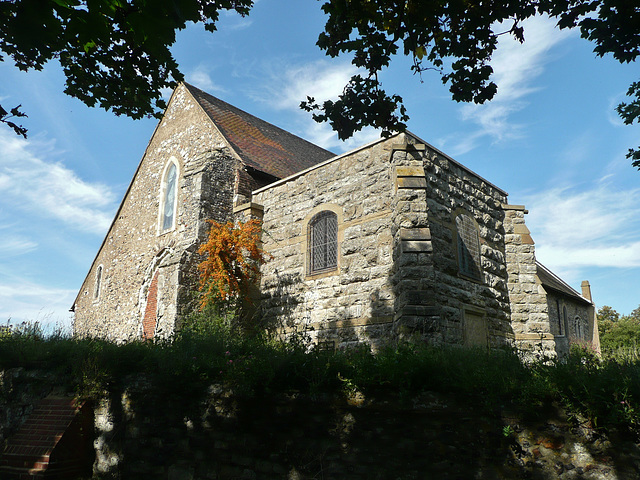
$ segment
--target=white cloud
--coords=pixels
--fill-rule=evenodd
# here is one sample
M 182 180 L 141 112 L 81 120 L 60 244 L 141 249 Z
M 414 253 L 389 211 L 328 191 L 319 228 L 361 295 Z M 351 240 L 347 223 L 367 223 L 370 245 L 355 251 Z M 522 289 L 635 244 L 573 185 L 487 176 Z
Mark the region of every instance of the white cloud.
M 570 35 L 569 31 L 562 31 L 556 28 L 554 21 L 546 17 L 535 17 L 524 22 L 525 42 L 521 44 L 508 35 L 500 37 L 499 44 L 491 63 L 494 70 L 492 79 L 498 86 L 498 92 L 493 100 L 482 105 L 468 104 L 461 108 L 462 119 L 476 124 L 480 127 L 472 136 L 476 139 L 489 135 L 495 142 L 522 137 L 524 126 L 511 121 L 510 116 L 527 107 L 526 97 L 539 89 L 532 84 L 544 71 L 544 65 L 549 61 L 551 49 Z M 460 155 L 475 148 L 477 143 L 466 138 L 464 142 L 448 147 L 454 155 Z M 460 135 L 450 137 L 451 142 L 458 142 Z M 498 25 L 495 30 L 501 30 Z
M 209 73 L 209 69 L 203 64 L 200 64 L 192 71 L 186 75 L 187 81 L 197 87 L 204 91 L 211 93 L 216 92 L 225 92 L 224 88 L 217 85 L 213 82 Z
M 110 224 L 114 207 L 115 195 L 106 185 L 85 182 L 72 171 L 59 162 L 50 162 L 42 159 L 53 154 L 53 142 L 28 141 L 13 135 L 6 131 L 0 131 L 0 192 L 3 196 L 3 204 L 40 216 L 55 218 L 70 226 L 79 230 L 103 234 Z
M 640 220 L 637 214 L 637 206 L 640 202 L 640 189 L 626 190 L 618 189 L 599 181 L 597 186 L 589 190 L 578 191 L 568 188 L 558 188 L 536 194 L 525 199 L 529 214 L 526 220 L 536 244 L 536 255 L 541 262 L 559 273 L 590 267 L 640 268 Z
M 314 97 L 319 101 L 330 99 L 336 99 L 343 90 L 348 81 L 357 71 L 356 67 L 349 63 L 334 64 L 325 60 L 322 60 L 299 65 L 279 66 L 278 70 L 284 73 L 271 75 L 273 84 L 270 89 L 272 94 L 270 102 L 275 108 L 284 109 L 298 109 L 301 101 L 309 96 Z
M 75 290 L 56 288 L 22 280 L 11 279 L 10 282 L 3 281 L 0 285 L 0 325 L 10 319 L 13 325 L 24 321 L 37 322 L 45 326 L 45 330 L 50 330 L 57 325 L 68 327 L 71 323 L 71 315 L 69 311 L 77 293 Z
M 365 128 L 346 141 L 340 141 L 328 123 L 319 124 L 311 119 L 311 114 L 300 109 L 301 101 L 306 100 L 308 96 L 313 97 L 320 103 L 328 99 L 335 100 L 342 92 L 349 80 L 358 70 L 350 63 L 336 63 L 323 60 L 303 64 L 293 65 L 281 62 L 271 62 L 266 76 L 269 81 L 264 86 L 265 90 L 259 92 L 254 95 L 256 100 L 266 101 L 272 108 L 289 111 L 296 119 L 296 132 L 310 141 L 325 148 L 346 151 L 374 140 L 380 137 L 380 132 L 372 128 Z

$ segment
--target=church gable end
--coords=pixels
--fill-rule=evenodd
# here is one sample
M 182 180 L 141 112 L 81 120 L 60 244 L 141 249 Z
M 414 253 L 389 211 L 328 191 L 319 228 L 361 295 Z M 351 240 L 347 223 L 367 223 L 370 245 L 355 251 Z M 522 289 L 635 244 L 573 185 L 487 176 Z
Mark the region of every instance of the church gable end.
M 152 327 L 143 328 L 143 319 L 153 317 L 148 308 L 145 275 L 159 252 L 170 247 L 176 260 L 157 266 L 160 279 L 165 278 L 161 296 L 157 297 L 157 325 L 165 325 L 157 333 L 165 336 L 170 334 L 180 309 L 178 302 L 179 291 L 192 286 L 178 284 L 180 268 L 191 268 L 194 247 L 206 232 L 206 219 L 225 221 L 231 218 L 236 172 L 239 167 L 239 161 L 231 148 L 184 86 L 179 86 L 174 93 L 163 118 L 154 132 L 136 173 L 90 271 L 74 304 L 75 317 L 74 332 L 79 335 L 100 336 L 120 340 L 139 338 Z M 100 267 L 100 302 L 93 301 L 93 282 Z M 172 318 L 170 322 L 161 322 L 162 315 Z

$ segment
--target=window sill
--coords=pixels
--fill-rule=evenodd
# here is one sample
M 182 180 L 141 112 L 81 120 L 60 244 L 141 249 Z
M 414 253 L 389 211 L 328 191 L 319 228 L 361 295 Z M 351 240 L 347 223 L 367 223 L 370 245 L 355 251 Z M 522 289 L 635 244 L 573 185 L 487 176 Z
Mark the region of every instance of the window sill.
M 312 280 L 319 279 L 332 276 L 339 274 L 339 268 L 335 268 L 330 270 L 324 270 L 320 272 L 308 273 L 306 274 L 305 279 L 306 280 Z
M 176 230 L 175 227 L 173 228 L 159 232 L 157 235 L 158 237 L 163 236 Z
M 477 278 L 466 275 L 464 273 L 458 272 L 457 276 L 460 278 L 470 281 L 474 283 L 482 285 L 485 283 L 482 278 Z

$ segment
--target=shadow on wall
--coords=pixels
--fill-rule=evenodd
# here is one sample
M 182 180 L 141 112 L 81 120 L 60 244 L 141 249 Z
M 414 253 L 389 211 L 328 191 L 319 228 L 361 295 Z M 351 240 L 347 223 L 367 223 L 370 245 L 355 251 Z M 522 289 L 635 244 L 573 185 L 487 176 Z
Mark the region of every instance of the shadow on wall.
M 269 293 L 262 292 L 260 296 L 260 305 L 256 308 L 255 312 L 252 316 L 258 327 L 261 327 L 270 334 L 276 334 L 282 332 L 287 332 L 298 328 L 294 319 L 294 312 L 298 306 L 303 301 L 300 297 L 300 287 L 304 285 L 300 274 L 281 274 L 277 269 L 274 271 L 275 279 L 275 286 L 271 289 Z M 303 327 L 307 325 L 306 318 Z
M 448 344 L 492 348 L 497 348 L 507 345 L 514 335 L 511 324 L 504 239 L 504 211 L 490 201 L 477 207 L 475 216 L 463 208 L 474 204 L 448 193 L 443 185 L 429 183 L 425 188 L 398 188 L 398 195 L 402 203 L 411 205 L 411 211 L 398 213 L 398 231 L 394 233 L 393 268 L 389 279 L 394 289 L 394 330 L 398 338 L 412 340 L 419 338 L 433 344 Z M 421 171 L 424 176 L 407 178 L 423 180 L 434 177 Z M 491 215 L 481 213 L 493 207 Z M 469 221 L 457 222 L 461 216 Z M 471 251 L 467 245 L 476 245 Z
M 511 325 L 504 241 L 505 237 L 504 212 L 499 203 L 500 197 L 491 187 L 474 180 L 458 179 L 456 185 L 425 169 L 437 169 L 437 161 L 425 161 L 422 151 L 407 151 L 405 157 L 391 158 L 391 167 L 397 174 L 395 196 L 382 206 L 378 206 L 366 215 L 361 212 L 337 228 L 339 260 L 336 271 L 331 270 L 314 280 L 302 273 L 269 275 L 263 282 L 264 292 L 259 317 L 271 331 L 280 327 L 290 331 L 296 326 L 304 332 L 315 327 L 312 336 L 319 342 L 336 342 L 343 347 L 363 341 L 374 345 L 399 339 L 425 341 L 434 344 L 454 344 L 492 348 L 503 346 L 514 336 Z M 296 269 L 308 263 L 308 252 L 295 250 Z M 468 219 L 460 225 L 466 243 L 457 240 L 457 217 Z M 296 235 L 308 236 L 302 227 Z M 292 224 L 302 220 L 288 219 Z

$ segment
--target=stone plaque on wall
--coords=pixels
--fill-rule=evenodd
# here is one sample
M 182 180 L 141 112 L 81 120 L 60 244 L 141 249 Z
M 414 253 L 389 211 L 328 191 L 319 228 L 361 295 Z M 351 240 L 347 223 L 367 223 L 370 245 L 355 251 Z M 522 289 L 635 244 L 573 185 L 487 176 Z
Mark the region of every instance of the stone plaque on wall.
M 488 335 L 486 318 L 481 313 L 466 311 L 465 309 L 464 314 L 464 345 L 470 347 L 484 347 L 488 345 Z

